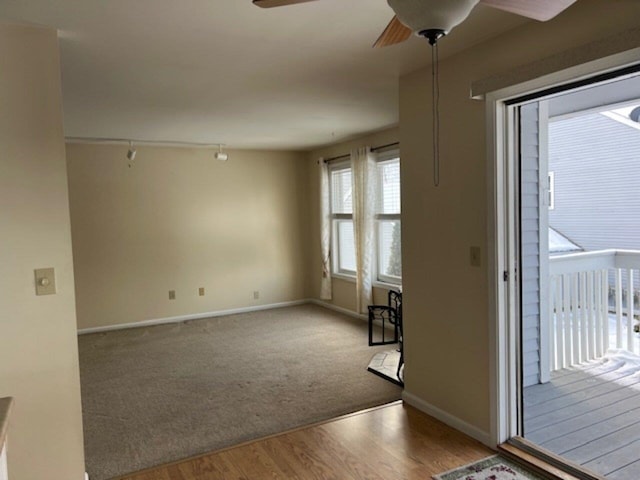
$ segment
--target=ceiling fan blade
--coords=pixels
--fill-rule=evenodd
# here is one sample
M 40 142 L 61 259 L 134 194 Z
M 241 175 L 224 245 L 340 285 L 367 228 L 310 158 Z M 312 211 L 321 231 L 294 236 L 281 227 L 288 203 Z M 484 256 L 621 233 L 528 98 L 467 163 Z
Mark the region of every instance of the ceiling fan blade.
M 481 4 L 520 15 L 540 21 L 546 21 L 552 19 L 575 2 L 577 0 L 537 0 L 533 1 L 529 0 L 479 0 Z
M 412 30 L 407 27 L 398 20 L 397 16 L 394 17 L 374 44 L 373 47 L 376 48 L 392 45 L 406 41 L 412 34 Z
M 258 6 L 262 8 L 268 8 L 284 6 L 314 1 L 316 0 L 253 0 L 253 4 Z

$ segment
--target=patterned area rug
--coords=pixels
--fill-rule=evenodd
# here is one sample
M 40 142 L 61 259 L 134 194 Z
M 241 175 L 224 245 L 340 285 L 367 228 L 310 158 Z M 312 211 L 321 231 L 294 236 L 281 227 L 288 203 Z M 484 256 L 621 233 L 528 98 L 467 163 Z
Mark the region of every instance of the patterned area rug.
M 433 480 L 544 480 L 544 478 L 532 472 L 528 471 L 519 465 L 512 462 L 499 455 L 495 455 L 474 463 L 443 473 L 433 476 Z
M 372 358 L 368 366 L 368 371 L 377 375 L 399 386 L 404 386 L 402 375 L 403 377 L 404 366 L 400 372 L 400 376 L 398 376 L 398 366 L 400 359 L 400 352 L 394 349 L 376 353 Z

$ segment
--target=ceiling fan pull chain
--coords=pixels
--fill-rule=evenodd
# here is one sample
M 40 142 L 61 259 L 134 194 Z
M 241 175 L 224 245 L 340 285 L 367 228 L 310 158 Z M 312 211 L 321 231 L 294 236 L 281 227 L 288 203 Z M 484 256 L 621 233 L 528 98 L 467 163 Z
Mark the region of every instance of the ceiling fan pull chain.
M 432 46 L 432 98 L 433 146 L 433 164 L 434 186 L 438 188 L 440 181 L 440 162 L 439 133 L 440 127 L 439 123 L 440 119 L 439 110 L 439 64 L 438 45 L 436 41 Z

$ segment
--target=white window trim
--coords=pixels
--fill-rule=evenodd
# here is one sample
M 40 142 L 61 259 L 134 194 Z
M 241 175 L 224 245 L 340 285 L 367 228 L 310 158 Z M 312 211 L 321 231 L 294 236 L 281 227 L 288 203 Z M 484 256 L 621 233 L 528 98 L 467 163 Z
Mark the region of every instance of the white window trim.
M 380 213 L 376 214 L 375 221 L 376 225 L 375 232 L 375 258 L 374 285 L 379 285 L 383 288 L 397 288 L 402 285 L 402 277 L 398 277 L 388 276 L 381 273 L 380 262 L 380 241 L 379 226 L 381 220 L 394 221 L 398 221 L 402 224 L 401 212 L 396 214 L 384 214 Z M 383 163 L 392 161 L 398 159 L 401 165 L 400 151 L 398 147 L 385 150 L 376 154 L 376 163 Z M 382 183 L 380 180 L 378 191 L 382 191 Z
M 332 224 L 332 240 L 333 250 L 335 254 L 333 255 L 332 276 L 336 276 L 337 275 L 345 277 L 352 277 L 355 281 L 356 275 L 356 271 L 349 270 L 340 268 L 340 252 L 338 238 L 338 226 L 341 221 L 351 221 L 353 224 L 353 218 L 351 214 L 332 214 L 331 218 Z
M 332 253 L 331 272 L 332 278 L 337 278 L 356 282 L 356 271 L 347 270 L 339 268 L 340 262 L 340 250 L 338 247 L 338 236 L 337 229 L 339 221 L 349 221 L 353 222 L 353 213 L 333 213 L 333 183 L 331 179 L 332 172 L 351 169 L 351 164 L 350 160 L 330 162 L 328 170 L 329 178 L 330 211 L 331 229 L 331 249 Z

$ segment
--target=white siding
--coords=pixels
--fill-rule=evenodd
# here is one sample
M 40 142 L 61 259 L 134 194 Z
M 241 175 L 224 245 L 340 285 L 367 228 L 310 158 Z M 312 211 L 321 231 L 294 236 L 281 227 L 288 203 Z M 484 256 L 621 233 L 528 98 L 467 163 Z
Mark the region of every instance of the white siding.
M 539 124 L 538 103 L 521 106 L 520 123 L 520 164 L 521 180 L 520 184 L 521 262 L 521 290 L 523 387 L 539 383 L 540 379 L 540 274 L 539 183 Z
M 549 212 L 549 225 L 586 250 L 615 249 L 627 249 L 640 250 L 640 131 L 599 114 L 590 114 L 553 122 L 549 125 L 549 169 L 555 172 L 555 209 Z

